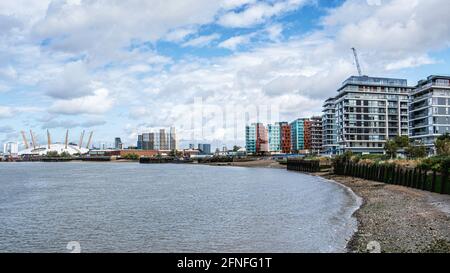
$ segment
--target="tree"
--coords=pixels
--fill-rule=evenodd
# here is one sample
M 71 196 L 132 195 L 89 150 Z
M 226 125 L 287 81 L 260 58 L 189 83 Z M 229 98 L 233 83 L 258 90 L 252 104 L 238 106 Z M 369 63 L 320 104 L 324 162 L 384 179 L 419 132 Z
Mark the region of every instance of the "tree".
M 446 134 L 438 137 L 435 143 L 435 144 L 437 155 L 442 156 L 449 156 L 450 154 L 450 134 Z
M 63 152 L 62 152 L 60 156 L 64 158 L 70 158 L 71 157 L 70 153 L 69 153 L 65 151 Z
M 241 148 L 242 147 L 236 145 L 233 147 L 233 151 L 236 152 L 240 150 Z
M 409 137 L 407 136 L 396 136 L 394 140 L 397 145 L 397 147 L 401 149 L 401 148 L 405 148 L 409 147 L 410 143 Z
M 57 151 L 48 151 L 47 153 L 47 157 L 59 157 L 59 155 Z
M 388 156 L 392 159 L 397 157 L 397 152 L 399 148 L 399 147 L 396 141 L 394 140 L 390 140 L 386 142 L 385 147 L 385 151 Z
M 408 158 L 412 159 L 425 158 L 427 155 L 427 150 L 425 146 L 423 145 L 411 145 L 407 147 L 405 151 Z

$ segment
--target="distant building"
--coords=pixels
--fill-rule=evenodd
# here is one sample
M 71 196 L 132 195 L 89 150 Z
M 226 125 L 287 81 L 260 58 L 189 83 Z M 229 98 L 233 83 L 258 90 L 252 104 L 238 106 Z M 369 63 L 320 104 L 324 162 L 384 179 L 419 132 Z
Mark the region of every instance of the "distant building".
M 280 153 L 281 151 L 281 138 L 280 123 L 276 123 L 274 124 L 269 124 L 268 127 L 268 133 L 269 147 L 269 151 L 272 153 Z
M 176 131 L 175 127 L 171 127 L 170 129 L 169 138 L 169 146 L 170 150 L 178 150 L 177 140 Z
M 171 127 L 169 134 L 168 132 L 167 134 L 165 129 L 161 129 L 156 132 L 145 133 L 138 135 L 138 139 L 137 144 L 138 149 L 147 150 L 161 150 L 165 151 L 178 149 L 177 144 L 176 133 L 175 128 Z
M 206 155 L 211 154 L 211 144 L 198 144 L 198 149 L 201 153 Z
M 139 150 L 143 149 L 143 135 L 138 135 L 137 148 L 137 149 L 141 149 Z
M 291 152 L 291 129 L 290 125 L 286 122 L 281 122 L 280 125 L 280 144 L 281 152 L 285 154 L 290 154 Z
M 305 119 L 304 122 L 304 150 L 306 150 L 310 151 L 312 148 L 312 141 L 311 128 L 312 124 L 310 120 L 309 119 Z
M 298 153 L 302 151 L 306 150 L 305 139 L 305 122 L 307 122 L 307 119 L 298 119 L 296 120 L 290 124 L 291 130 L 291 151 L 294 153 Z
M 246 126 L 246 149 L 249 154 L 261 154 L 268 153 L 269 151 L 268 131 L 265 126 L 261 123 L 253 123 L 253 124 Z
M 18 143 L 14 142 L 8 142 L 3 145 L 3 155 L 6 156 L 10 156 L 14 157 L 18 156 L 19 151 L 18 147 Z
M 329 155 L 336 155 L 338 150 L 337 137 L 336 115 L 335 100 L 334 98 L 330 98 L 325 101 L 323 108 L 323 117 L 322 122 L 323 130 L 322 153 Z
M 117 137 L 115 139 L 115 143 L 114 148 L 117 149 L 121 149 L 119 150 L 123 149 L 123 144 L 121 140 L 121 138 Z
M 169 150 L 169 144 L 168 135 L 166 133 L 165 129 L 160 129 L 159 134 L 159 142 L 160 146 L 159 150 Z
M 450 76 L 436 76 L 432 75 L 425 80 L 420 81 L 412 92 L 410 98 L 410 139 L 424 145 L 428 148 L 430 154 L 435 152 L 434 144 L 437 138 L 442 135 L 450 132 Z
M 316 154 L 320 154 L 322 152 L 323 132 L 322 117 L 313 117 L 310 119 L 311 123 L 311 148 L 312 153 Z

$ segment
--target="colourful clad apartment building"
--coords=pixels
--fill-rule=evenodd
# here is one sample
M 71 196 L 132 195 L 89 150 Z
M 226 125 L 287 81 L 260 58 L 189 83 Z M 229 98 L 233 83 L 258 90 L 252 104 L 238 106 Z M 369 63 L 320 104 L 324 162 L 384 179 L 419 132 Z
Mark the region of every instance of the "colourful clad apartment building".
M 263 154 L 269 152 L 269 146 L 268 131 L 266 127 L 261 123 L 255 123 L 246 126 L 246 149 L 249 154 Z
M 272 153 L 280 153 L 281 151 L 281 132 L 280 123 L 276 123 L 274 124 L 269 124 L 268 127 L 269 150 Z
M 291 152 L 294 153 L 298 153 L 307 149 L 307 145 L 309 144 L 310 146 L 310 131 L 308 134 L 308 130 L 310 130 L 310 124 L 309 124 L 307 119 L 297 119 L 290 124 L 291 130 Z
M 285 154 L 290 154 L 291 152 L 291 129 L 290 125 L 286 122 L 281 122 L 280 125 L 280 140 L 281 152 Z
M 291 123 L 285 122 L 279 122 L 265 126 L 261 123 L 256 123 L 246 126 L 246 149 L 249 154 L 261 154 L 269 152 L 273 154 L 310 153 L 315 147 L 315 145 L 322 145 L 314 142 L 316 138 L 314 128 L 317 127 L 315 120 L 303 118 L 302 119 L 298 119 Z M 320 147 L 315 149 L 321 149 Z

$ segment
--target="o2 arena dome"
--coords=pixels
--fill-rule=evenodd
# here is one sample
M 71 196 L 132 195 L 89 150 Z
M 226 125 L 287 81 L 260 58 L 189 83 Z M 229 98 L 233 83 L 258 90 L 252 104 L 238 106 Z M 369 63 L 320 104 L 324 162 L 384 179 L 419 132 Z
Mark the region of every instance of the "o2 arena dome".
M 47 131 L 47 137 L 48 141 L 47 145 L 36 145 L 35 137 L 32 131 L 30 129 L 30 133 L 32 141 L 30 147 L 25 134 L 22 130 L 22 135 L 25 147 L 25 150 L 19 151 L 18 155 L 21 156 L 29 155 L 32 156 L 44 156 L 50 153 L 59 155 L 63 154 L 76 155 L 81 155 L 89 153 L 89 148 L 92 138 L 93 132 L 90 133 L 89 139 L 86 146 L 83 147 L 84 130 L 80 137 L 80 141 L 78 145 L 68 142 L 68 136 L 69 132 L 67 129 L 65 143 L 51 143 L 51 139 L 49 131 Z

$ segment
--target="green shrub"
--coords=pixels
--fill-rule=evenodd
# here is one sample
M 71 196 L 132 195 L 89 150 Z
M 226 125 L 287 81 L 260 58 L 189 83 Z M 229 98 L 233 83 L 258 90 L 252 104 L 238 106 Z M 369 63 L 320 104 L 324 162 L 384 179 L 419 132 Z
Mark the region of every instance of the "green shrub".
M 137 160 L 139 159 L 139 155 L 138 155 L 134 153 L 128 153 L 130 154 L 125 154 L 127 155 L 123 156 L 124 159 L 129 160 Z
M 431 171 L 436 171 L 441 172 L 445 167 L 448 171 L 450 168 L 450 156 L 434 156 L 436 157 L 432 157 L 422 160 L 422 161 L 419 165 L 420 168 L 424 170 Z

